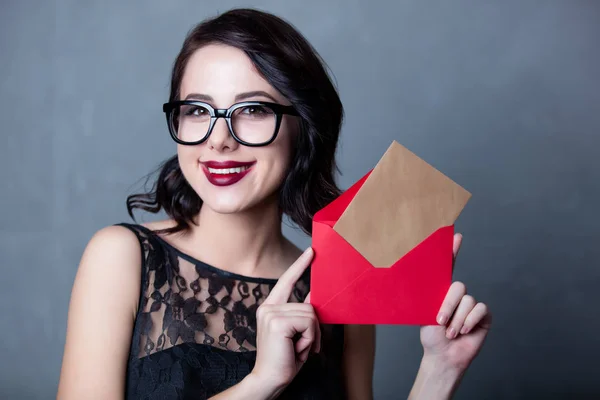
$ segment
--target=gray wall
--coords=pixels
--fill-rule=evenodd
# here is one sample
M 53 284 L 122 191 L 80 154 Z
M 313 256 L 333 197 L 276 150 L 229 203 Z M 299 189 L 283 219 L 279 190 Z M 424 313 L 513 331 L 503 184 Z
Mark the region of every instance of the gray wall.
M 470 190 L 474 196 L 456 225 L 466 235 L 454 278 L 465 281 L 475 297 L 488 302 L 495 314 L 495 325 L 482 352 L 463 381 L 457 399 L 600 398 L 598 357 L 600 353 L 598 312 L 600 277 L 599 213 L 600 151 L 600 1 L 372 1 L 324 0 L 239 2 L 225 1 L 136 2 L 63 0 L 37 1 L 3 0 L 0 5 L 0 117 L 3 141 L 0 150 L 0 266 L 0 325 L 4 334 L 0 344 L 0 397 L 10 399 L 48 399 L 55 395 L 64 341 L 68 301 L 79 258 L 89 237 L 101 227 L 127 219 L 124 197 L 139 186 L 137 181 L 175 150 L 164 125 L 161 104 L 167 97 L 169 69 L 187 30 L 202 18 L 238 5 L 260 7 L 291 20 L 317 48 L 334 71 L 347 114 L 339 154 L 342 187 L 348 187 L 377 161 L 395 138 Z M 375 383 L 377 399 L 406 398 L 422 353 L 416 328 L 388 326 L 379 328 Z M 286 227 L 296 244 L 307 246 L 309 239 Z

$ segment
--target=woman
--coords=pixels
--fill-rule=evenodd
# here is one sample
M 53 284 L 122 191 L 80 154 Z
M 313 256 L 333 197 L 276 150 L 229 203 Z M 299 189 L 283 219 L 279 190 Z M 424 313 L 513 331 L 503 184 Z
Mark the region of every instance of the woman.
M 163 106 L 171 136 L 177 143 L 177 155 L 163 165 L 153 190 L 128 198 L 128 210 L 141 209 L 154 213 L 164 210 L 170 219 L 142 225 L 122 224 L 103 228 L 90 240 L 81 261 L 72 292 L 64 357 L 58 392 L 58 399 L 181 399 L 372 398 L 372 376 L 374 352 L 374 326 L 320 326 L 309 301 L 308 268 L 313 250 L 300 251 L 282 235 L 281 224 L 283 213 L 310 235 L 312 215 L 340 194 L 333 178 L 335 152 L 343 114 L 341 102 L 316 52 L 294 28 L 274 15 L 252 10 L 233 10 L 198 25 L 186 39 L 173 67 L 169 102 Z M 490 322 L 486 307 L 466 294 L 463 284 L 454 282 L 440 311 L 440 326 L 422 327 L 423 360 L 410 398 L 448 398 L 484 340 Z M 461 242 L 456 235 L 455 254 Z

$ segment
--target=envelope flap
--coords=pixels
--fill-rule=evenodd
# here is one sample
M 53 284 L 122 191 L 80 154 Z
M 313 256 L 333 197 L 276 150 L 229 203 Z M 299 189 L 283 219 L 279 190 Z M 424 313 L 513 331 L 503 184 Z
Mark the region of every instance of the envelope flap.
M 376 267 L 389 267 L 439 228 L 453 224 L 472 195 L 449 178 L 401 145 L 394 141 L 338 219 L 333 228 L 349 243 Z
M 367 174 L 345 191 L 336 199 L 316 213 L 313 218 L 313 221 L 323 223 L 331 227 L 333 227 L 335 223 L 343 213 L 361 187 L 369 176 L 371 172 L 370 170 Z

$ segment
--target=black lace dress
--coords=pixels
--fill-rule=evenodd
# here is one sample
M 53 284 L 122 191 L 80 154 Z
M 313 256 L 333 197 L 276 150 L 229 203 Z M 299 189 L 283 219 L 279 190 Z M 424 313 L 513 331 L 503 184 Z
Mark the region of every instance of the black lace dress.
M 140 225 L 118 224 L 132 230 L 140 241 L 142 252 L 142 264 L 140 303 L 135 322 L 127 371 L 126 399 L 186 399 L 195 400 L 206 399 L 223 391 L 241 381 L 254 367 L 256 352 L 256 311 L 275 284 L 276 280 L 241 276 L 210 266 L 179 251 L 150 230 Z M 343 326 L 328 325 L 322 327 L 322 351 L 318 354 L 311 354 L 297 376 L 281 395 L 280 399 L 344 399 L 341 370 L 341 359 L 343 344 Z M 302 302 L 309 290 L 308 270 L 297 284 L 289 301 Z

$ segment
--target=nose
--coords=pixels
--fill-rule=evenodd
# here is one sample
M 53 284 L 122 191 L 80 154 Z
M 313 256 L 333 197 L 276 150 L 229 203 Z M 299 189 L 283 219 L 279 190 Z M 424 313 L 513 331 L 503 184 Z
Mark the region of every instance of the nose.
M 208 144 L 211 149 L 220 152 L 227 151 L 231 151 L 237 148 L 238 144 L 232 136 L 229 130 L 226 120 L 223 118 L 217 118 L 212 131 L 208 139 Z

